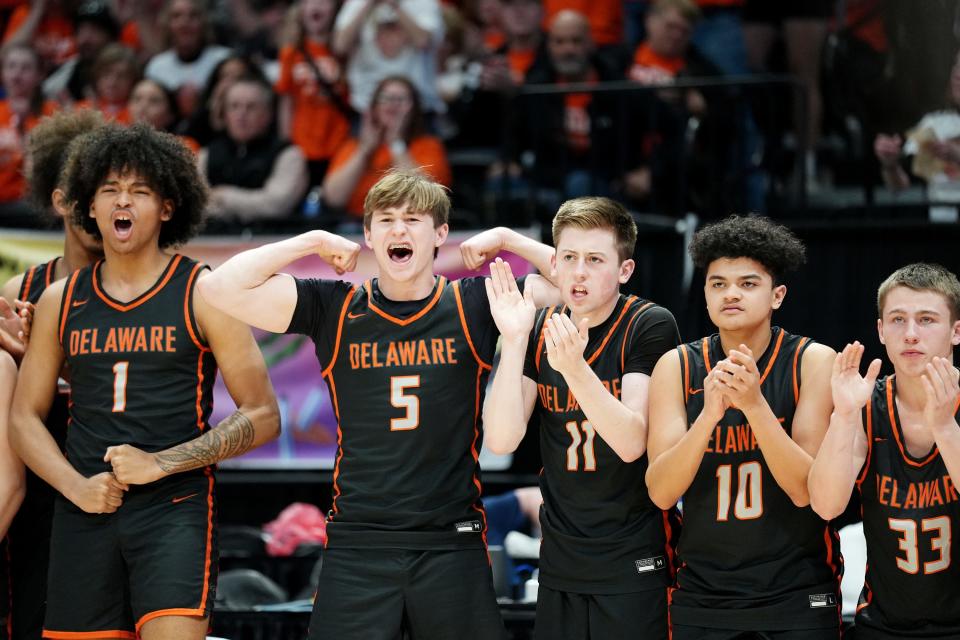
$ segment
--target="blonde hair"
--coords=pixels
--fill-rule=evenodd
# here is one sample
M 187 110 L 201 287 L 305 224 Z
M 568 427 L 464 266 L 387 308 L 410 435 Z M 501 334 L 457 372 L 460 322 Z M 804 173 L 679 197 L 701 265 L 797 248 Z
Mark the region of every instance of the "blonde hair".
M 623 261 L 632 258 L 637 238 L 637 228 L 632 216 L 620 203 L 605 197 L 582 197 L 569 200 L 563 203 L 554 218 L 552 225 L 552 234 L 555 247 L 562 232 L 567 226 L 585 230 L 597 228 L 610 230 L 614 233 L 619 259 Z
M 374 212 L 393 207 L 408 206 L 411 210 L 429 214 L 434 220 L 434 229 L 448 223 L 451 204 L 447 188 L 417 170 L 394 170 L 388 172 L 369 189 L 364 202 L 363 226 L 369 230 Z
M 887 295 L 896 287 L 903 286 L 916 291 L 930 291 L 942 295 L 946 300 L 950 313 L 950 322 L 960 319 L 960 283 L 957 276 L 939 264 L 925 263 L 913 263 L 897 270 L 892 274 L 880 285 L 877 295 L 878 316 L 882 318 L 883 309 Z

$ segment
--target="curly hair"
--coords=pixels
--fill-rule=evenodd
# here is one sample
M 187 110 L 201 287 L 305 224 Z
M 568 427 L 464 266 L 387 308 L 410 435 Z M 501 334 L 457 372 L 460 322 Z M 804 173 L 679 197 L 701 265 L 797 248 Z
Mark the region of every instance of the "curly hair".
M 74 111 L 60 111 L 51 116 L 45 117 L 28 133 L 27 154 L 30 160 L 26 177 L 31 201 L 36 211 L 42 213 L 52 224 L 61 221 L 60 216 L 55 215 L 51 203 L 51 193 L 61 185 L 61 173 L 69 153 L 68 149 L 73 141 L 80 136 L 96 129 L 104 124 L 104 119 L 99 111 L 83 109 Z
M 715 260 L 725 258 L 748 258 L 760 263 L 771 276 L 775 285 L 781 284 L 786 275 L 800 267 L 806 260 L 806 251 L 802 242 L 786 227 L 775 223 L 763 216 L 745 216 L 733 215 L 723 220 L 704 227 L 694 235 L 688 249 L 695 266 L 704 270 Z
M 68 200 L 77 203 L 73 213 L 75 223 L 95 237 L 101 238 L 95 219 L 89 216 L 89 208 L 98 189 L 111 173 L 137 175 L 153 188 L 161 200 L 170 200 L 174 205 L 171 219 L 162 223 L 158 245 L 162 248 L 182 245 L 197 233 L 202 224 L 208 197 L 207 187 L 197 168 L 195 156 L 176 136 L 156 130 L 146 124 L 139 123 L 128 127 L 110 123 L 82 136 L 72 147 L 65 169 L 62 183 Z

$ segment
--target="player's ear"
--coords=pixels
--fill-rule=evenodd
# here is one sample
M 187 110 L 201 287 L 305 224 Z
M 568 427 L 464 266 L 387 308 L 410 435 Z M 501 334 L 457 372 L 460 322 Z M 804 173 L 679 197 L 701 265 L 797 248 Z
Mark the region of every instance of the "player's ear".
M 160 215 L 161 221 L 165 222 L 170 220 L 172 217 L 174 209 L 174 205 L 173 201 L 169 199 L 162 200 L 161 217 Z
M 449 224 L 445 223 L 435 228 L 435 247 L 440 247 L 446 240 L 449 230 Z
M 626 284 L 630 278 L 635 269 L 635 261 L 632 259 L 627 259 L 621 263 L 619 272 L 618 281 L 621 284 Z
M 65 219 L 69 217 L 71 212 L 71 208 L 68 203 L 65 192 L 61 188 L 56 188 L 51 194 L 51 205 L 57 215 Z
M 556 251 L 550 256 L 550 279 L 556 281 L 557 275 L 557 258 Z
M 951 339 L 951 345 L 957 346 L 960 342 L 960 319 L 958 319 L 953 322 L 952 326 Z
M 784 300 L 787 293 L 787 289 L 786 285 L 781 284 L 774 287 L 772 291 L 773 296 L 772 305 L 772 309 L 779 309 L 782 305 Z
M 882 318 L 878 318 L 877 323 L 877 329 L 880 343 L 885 345 L 884 337 L 883 332 L 883 322 Z

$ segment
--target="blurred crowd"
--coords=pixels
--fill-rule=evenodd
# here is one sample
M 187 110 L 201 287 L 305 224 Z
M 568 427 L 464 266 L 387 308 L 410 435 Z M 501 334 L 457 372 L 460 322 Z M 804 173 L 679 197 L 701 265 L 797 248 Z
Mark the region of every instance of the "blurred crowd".
M 770 211 L 776 194 L 810 192 L 846 182 L 883 184 L 895 191 L 925 180 L 931 201 L 960 201 L 960 65 L 950 71 L 956 44 L 957 2 L 930 3 L 924 12 L 910 11 L 911 2 L 895 0 L 342 0 L 0 0 L 3 45 L 0 51 L 0 223 L 29 215 L 23 178 L 24 141 L 40 118 L 58 109 L 92 108 L 121 123 L 144 122 L 180 137 L 193 149 L 211 188 L 210 217 L 228 226 L 307 218 L 333 226 L 356 226 L 367 188 L 389 167 L 418 168 L 453 189 L 455 206 L 478 224 L 525 224 L 569 197 L 605 194 L 636 210 L 672 216 L 695 210 L 704 218 L 739 210 Z

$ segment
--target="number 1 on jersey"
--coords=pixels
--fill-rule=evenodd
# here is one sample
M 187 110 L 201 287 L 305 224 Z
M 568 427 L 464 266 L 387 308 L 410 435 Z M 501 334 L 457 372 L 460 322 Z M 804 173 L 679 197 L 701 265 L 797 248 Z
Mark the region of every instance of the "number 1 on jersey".
M 578 426 L 577 421 L 569 421 L 565 426 L 573 441 L 567 450 L 567 471 L 579 471 L 579 458 L 578 449 L 582 442 L 583 466 L 583 471 L 596 471 L 596 461 L 594 447 L 595 430 L 590 422 L 584 421 Z M 584 435 L 581 436 L 581 429 Z
M 391 376 L 391 406 L 407 410 L 403 418 L 391 418 L 391 431 L 416 429 L 419 425 L 419 398 L 415 395 L 405 392 L 409 389 L 420 387 L 420 376 L 415 374 L 410 376 Z
M 113 371 L 115 375 L 113 391 L 114 397 L 112 412 L 121 412 L 125 411 L 126 399 L 126 391 L 129 361 L 121 361 L 115 363 L 113 367 Z

